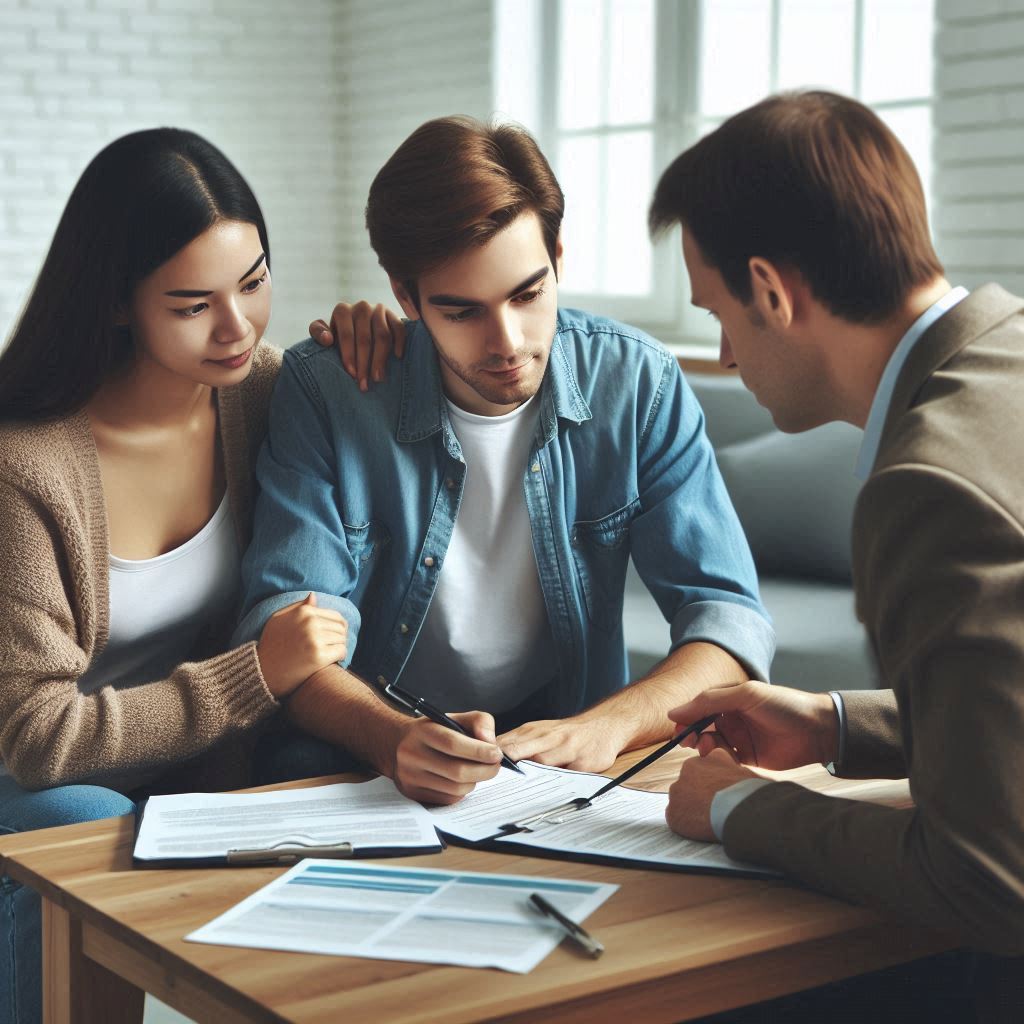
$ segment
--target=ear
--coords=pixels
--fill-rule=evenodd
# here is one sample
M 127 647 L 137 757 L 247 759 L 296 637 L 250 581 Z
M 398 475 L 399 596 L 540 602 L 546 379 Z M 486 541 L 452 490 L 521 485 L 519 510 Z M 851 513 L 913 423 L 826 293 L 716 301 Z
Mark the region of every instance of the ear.
M 389 277 L 390 286 L 395 297 L 402 309 L 408 319 L 412 320 L 416 320 L 420 319 L 420 313 L 410 293 L 403 283 L 394 278 Z
M 756 310 L 767 322 L 777 327 L 788 327 L 793 320 L 794 312 L 794 294 L 785 277 L 774 263 L 761 257 L 751 257 L 748 263 L 752 288 L 752 301 Z
M 555 245 L 555 264 L 554 268 L 555 272 L 556 280 L 561 280 L 563 273 L 563 242 L 561 233 L 559 231 Z

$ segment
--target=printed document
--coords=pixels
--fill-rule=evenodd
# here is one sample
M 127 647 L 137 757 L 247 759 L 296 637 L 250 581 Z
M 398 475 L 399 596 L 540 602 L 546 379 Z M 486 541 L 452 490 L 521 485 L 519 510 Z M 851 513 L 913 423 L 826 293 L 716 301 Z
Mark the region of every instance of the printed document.
M 699 868 L 775 877 L 777 873 L 728 858 L 720 844 L 689 840 L 672 833 L 664 819 L 669 795 L 618 787 L 598 798 L 589 808 L 565 811 L 529 826 L 529 832 L 504 833 L 501 828 L 579 797 L 589 797 L 608 781 L 606 777 L 520 761 L 525 778 L 506 771 L 478 785 L 466 798 L 454 805 L 429 809 L 439 831 L 468 842 L 491 840 L 501 844 L 609 858 L 622 863 L 658 864 L 682 868 Z
M 307 859 L 221 916 L 186 937 L 189 942 L 477 967 L 493 967 L 523 974 L 534 968 L 565 936 L 565 930 L 535 910 L 529 902 L 530 893 L 539 893 L 576 922 L 581 922 L 612 895 L 618 886 L 554 878 L 447 871 Z
M 236 794 L 185 794 L 153 797 L 147 802 L 133 853 L 136 860 L 226 859 L 229 850 L 270 850 L 284 846 L 325 846 L 351 842 L 354 856 L 369 850 L 380 856 L 390 852 L 427 853 L 441 849 L 432 818 L 422 806 L 400 794 L 390 779 L 380 778 L 364 783 L 342 783 L 272 792 Z

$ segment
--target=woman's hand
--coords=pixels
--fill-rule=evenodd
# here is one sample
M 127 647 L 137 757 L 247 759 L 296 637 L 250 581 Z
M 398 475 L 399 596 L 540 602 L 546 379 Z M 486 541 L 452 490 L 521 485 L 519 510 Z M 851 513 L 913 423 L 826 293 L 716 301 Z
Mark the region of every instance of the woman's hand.
M 369 390 L 368 378 L 378 383 L 384 379 L 384 368 L 392 351 L 398 359 L 404 355 L 405 329 L 401 319 L 382 304 L 371 307 L 365 300 L 355 304 L 341 303 L 335 306 L 329 326 L 324 320 L 315 320 L 309 326 L 310 336 L 325 347 L 336 344 L 345 370 L 357 381 L 362 392 Z
M 264 679 L 272 694 L 279 699 L 286 697 L 311 675 L 329 665 L 343 660 L 347 653 L 347 622 L 338 611 L 318 608 L 315 595 L 311 592 L 306 599 L 275 612 L 266 622 L 257 646 L 257 654 Z

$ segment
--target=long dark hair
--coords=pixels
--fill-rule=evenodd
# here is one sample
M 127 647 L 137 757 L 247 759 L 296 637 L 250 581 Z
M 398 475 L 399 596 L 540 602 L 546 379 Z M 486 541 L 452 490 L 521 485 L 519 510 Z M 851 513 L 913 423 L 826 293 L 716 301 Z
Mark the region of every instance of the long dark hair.
M 115 325 L 118 312 L 127 310 L 136 285 L 217 221 L 233 220 L 256 225 L 269 267 L 270 251 L 265 223 L 257 200 L 243 176 L 217 148 L 194 132 L 167 127 L 126 134 L 103 149 L 87 166 L 69 198 L 44 263 L 22 315 L 0 360 L 0 419 L 39 420 L 63 416 L 83 408 L 110 372 L 130 356 L 132 349 L 129 328 Z

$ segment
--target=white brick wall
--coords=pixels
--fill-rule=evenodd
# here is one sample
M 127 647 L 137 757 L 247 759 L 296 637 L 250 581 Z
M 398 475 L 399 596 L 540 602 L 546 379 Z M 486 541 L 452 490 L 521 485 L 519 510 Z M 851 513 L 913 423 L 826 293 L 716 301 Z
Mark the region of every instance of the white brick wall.
M 1019 294 L 1024 294 L 1024 44 L 1024 0 L 940 0 L 937 6 L 935 173 L 933 178 L 934 216 L 938 250 L 952 282 L 972 287 L 993 279 Z
M 265 210 L 273 252 L 275 311 L 269 335 L 283 345 L 299 338 L 311 318 L 331 306 L 340 289 L 339 191 L 341 151 L 336 140 L 340 72 L 336 65 L 339 13 L 335 0 L 25 0 L 0 0 L 0 339 L 6 338 L 43 258 L 67 196 L 85 165 L 105 143 L 128 131 L 165 124 L 196 129 L 224 150 L 248 179 Z
M 386 279 L 368 243 L 364 217 L 367 194 L 374 175 L 399 144 L 421 123 L 436 116 L 466 114 L 484 119 L 489 118 L 492 104 L 491 41 L 493 25 L 492 0 L 348 0 L 340 10 L 337 58 L 343 73 L 339 114 L 339 144 L 347 158 L 342 170 L 340 224 L 347 242 L 341 257 L 343 295 L 387 302 L 397 308 Z

